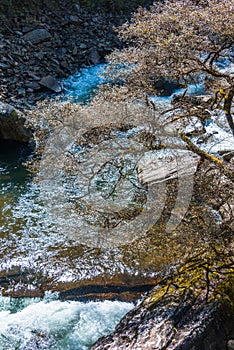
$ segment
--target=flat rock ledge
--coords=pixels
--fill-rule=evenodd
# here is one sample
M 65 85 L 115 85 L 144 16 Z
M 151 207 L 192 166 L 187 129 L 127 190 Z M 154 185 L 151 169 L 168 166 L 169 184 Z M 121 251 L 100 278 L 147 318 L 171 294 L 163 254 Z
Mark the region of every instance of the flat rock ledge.
M 159 283 L 138 306 L 129 312 L 120 322 L 112 334 L 99 339 L 90 349 L 95 350 L 152 350 L 219 350 L 232 349 L 234 336 L 234 279 L 233 275 L 234 267 L 232 261 L 216 251 L 216 253 L 201 253 L 191 258 L 172 276 Z
M 87 278 L 82 280 L 67 281 L 59 282 L 52 278 L 44 275 L 42 272 L 28 269 L 23 270 L 19 267 L 15 267 L 8 271 L 0 270 L 0 287 L 1 295 L 4 296 L 16 298 L 33 297 L 43 297 L 46 291 L 55 292 L 59 292 L 59 296 L 61 300 L 74 300 L 78 301 L 101 300 L 108 300 L 133 301 L 139 300 L 145 292 L 149 292 L 160 278 L 149 278 L 127 275 L 117 275 L 111 276 L 107 274 L 90 279 Z

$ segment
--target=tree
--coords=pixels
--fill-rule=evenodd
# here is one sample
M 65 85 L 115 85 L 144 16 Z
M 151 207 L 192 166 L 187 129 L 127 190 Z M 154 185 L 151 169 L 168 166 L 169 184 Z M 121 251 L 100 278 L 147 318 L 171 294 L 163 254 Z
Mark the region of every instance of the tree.
M 186 131 L 186 127 L 196 118 L 205 126 L 209 118 L 216 116 L 218 122 L 224 117 L 231 139 L 234 134 L 233 110 L 234 84 L 233 64 L 234 34 L 234 1 L 213 0 L 201 1 L 184 0 L 180 1 L 165 1 L 161 3 L 155 3 L 150 10 L 140 9 L 133 17 L 131 23 L 124 24 L 119 30 L 119 35 L 127 44 L 126 49 L 115 51 L 110 57 L 109 75 L 121 85 L 116 91 L 117 95 L 125 88 L 126 100 L 136 97 L 144 97 L 147 105 L 155 110 L 155 114 L 165 125 L 169 123 L 188 148 L 201 157 L 201 161 L 198 167 L 194 197 L 199 199 L 198 211 L 193 217 L 198 220 L 195 226 L 191 217 L 192 210 L 190 206 L 190 219 L 181 228 L 185 235 L 195 228 L 194 234 L 201 233 L 202 212 L 205 208 L 204 204 L 214 207 L 222 214 L 222 207 L 228 207 L 227 212 L 230 217 L 228 233 L 225 237 L 223 224 L 218 234 L 212 233 L 211 222 L 207 227 L 202 245 L 197 241 L 189 258 L 184 265 L 179 262 L 178 274 L 157 284 L 153 291 L 145 297 L 141 304 L 126 316 L 120 323 L 112 335 L 100 339 L 91 349 L 105 348 L 134 349 L 152 348 L 157 349 L 214 349 L 222 349 L 226 346 L 231 349 L 233 343 L 230 339 L 229 324 L 231 319 L 225 324 L 225 317 L 233 317 L 233 179 L 233 165 L 228 164 L 228 158 L 224 159 L 201 147 L 194 139 L 196 134 Z M 176 96 L 167 110 L 163 110 L 149 99 L 148 94 L 156 94 L 156 81 L 163 77 L 175 81 L 186 88 L 182 96 Z M 205 82 L 207 96 L 187 96 L 187 85 L 201 80 Z M 222 269 L 215 267 L 218 259 L 222 265 L 231 269 L 223 273 Z M 213 330 L 217 335 L 220 328 L 224 333 L 210 339 Z M 232 197 L 221 199 L 226 190 Z M 206 244 L 205 256 L 201 250 Z M 220 324 L 216 324 L 217 319 L 222 320 Z M 209 317 L 206 313 L 208 309 L 211 313 Z M 222 316 L 217 316 L 216 312 L 221 312 Z M 165 307 L 165 318 L 163 314 L 163 307 Z M 212 274 L 216 269 L 214 280 Z M 209 248 L 206 239 L 210 240 Z M 209 231 L 211 236 L 205 236 Z M 221 190 L 220 184 L 225 185 Z M 215 286 L 217 280 L 217 291 Z
M 230 66 L 234 61 L 233 47 L 234 43 L 234 4 L 232 0 L 205 0 L 199 1 L 184 0 L 180 1 L 167 1 L 154 4 L 149 11 L 141 7 L 133 17 L 131 22 L 125 24 L 118 30 L 120 38 L 128 44 L 124 50 L 116 50 L 110 57 L 112 73 L 116 73 L 118 78 L 124 78 L 129 88 L 139 92 L 154 92 L 155 81 L 162 77 L 171 79 L 186 87 L 188 83 L 200 81 L 201 76 L 215 93 L 212 107 L 219 107 L 222 100 L 224 113 L 234 136 L 234 124 L 231 112 L 234 93 L 234 79 L 232 69 L 228 70 L 223 69 L 225 64 Z M 126 69 L 119 69 L 121 65 Z M 125 68 L 128 63 L 128 69 Z
M 126 23 L 118 30 L 120 38 L 128 44 L 124 50 L 116 50 L 109 57 L 110 62 L 109 75 L 117 81 L 123 83 L 127 88 L 128 96 L 146 96 L 151 93 L 157 94 L 156 84 L 159 79 L 164 78 L 171 80 L 186 88 L 189 83 L 197 83 L 202 80 L 206 86 L 207 90 L 212 95 L 208 103 L 189 98 L 186 94 L 187 90 L 174 103 L 168 114 L 164 111 L 165 116 L 169 116 L 170 121 L 176 121 L 193 117 L 200 119 L 203 124 L 209 119 L 212 113 L 220 114 L 224 113 L 231 132 L 234 137 L 234 124 L 232 110 L 234 91 L 234 81 L 233 70 L 234 56 L 233 52 L 234 44 L 234 5 L 232 0 L 223 0 L 193 1 L 189 0 L 154 3 L 150 10 L 140 8 L 130 23 Z M 202 157 L 214 162 L 226 172 L 227 176 L 233 180 L 233 175 L 218 158 L 203 151 L 194 145 L 191 139 L 180 129 L 180 135 L 183 141 L 187 143 L 187 147 Z

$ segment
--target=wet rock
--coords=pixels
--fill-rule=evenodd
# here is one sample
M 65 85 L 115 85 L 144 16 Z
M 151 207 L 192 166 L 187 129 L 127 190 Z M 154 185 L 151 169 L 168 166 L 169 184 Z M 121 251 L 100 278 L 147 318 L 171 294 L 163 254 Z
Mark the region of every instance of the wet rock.
M 159 91 L 162 96 L 170 96 L 176 89 L 180 88 L 179 82 L 171 80 L 164 78 L 160 78 L 162 79 L 157 80 L 154 85 L 155 89 Z
M 144 300 L 141 304 L 127 314 L 121 321 L 112 334 L 100 339 L 90 348 L 93 350 L 146 350 L 160 350 L 164 349 L 173 350 L 225 350 L 228 343 L 228 350 L 233 349 L 234 341 L 229 339 L 234 337 L 233 279 L 231 265 L 226 268 L 222 258 L 207 260 L 207 265 L 204 264 L 204 260 L 194 256 L 185 265 L 180 268 L 176 274 L 165 280 L 156 286 Z M 214 270 L 210 270 L 211 264 Z M 220 279 L 216 277 L 218 272 Z
M 62 91 L 62 86 L 58 81 L 58 80 L 53 77 L 49 75 L 40 80 L 39 84 L 47 89 L 52 91 L 58 93 Z
M 46 291 L 59 292 L 61 300 L 73 300 L 86 301 L 91 299 L 94 300 L 112 300 L 131 301 L 140 299 L 143 293 L 152 289 L 158 279 L 154 279 L 135 276 L 121 276 L 109 277 L 104 274 L 103 276 L 92 279 L 78 280 L 71 282 L 66 281 L 60 282 L 52 279 L 48 276 L 44 276 L 41 272 L 28 269 L 23 270 L 19 267 L 15 267 L 11 270 L 5 271 L 0 271 L 0 286 L 2 289 L 2 295 L 5 296 L 17 298 L 24 297 L 42 297 Z
M 28 128 L 25 124 L 26 120 L 22 113 L 21 113 L 12 106 L 8 104 L 2 103 L 0 101 L 0 139 L 12 140 L 22 142 L 29 142 L 32 138 L 32 132 L 29 127 Z
M 34 44 L 38 44 L 49 40 L 51 39 L 51 34 L 45 29 L 37 29 L 35 30 L 34 30 L 25 34 L 23 37 L 23 38 L 25 41 L 29 41 Z
M 33 331 L 31 331 L 31 338 L 25 342 L 24 346 L 24 350 L 28 350 L 43 349 L 41 350 L 51 349 L 55 347 L 55 343 L 54 339 L 51 339 L 47 334 L 43 332 L 39 332 L 35 330 Z

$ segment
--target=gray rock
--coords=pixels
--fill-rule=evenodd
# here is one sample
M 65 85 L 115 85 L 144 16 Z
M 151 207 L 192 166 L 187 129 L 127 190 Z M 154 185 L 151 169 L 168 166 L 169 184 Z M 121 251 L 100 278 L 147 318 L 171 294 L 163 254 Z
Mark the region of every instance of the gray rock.
M 8 65 L 4 63 L 0 63 L 0 69 L 5 69 L 9 68 L 9 65 Z
M 62 86 L 58 81 L 58 80 L 53 77 L 49 75 L 40 80 L 39 84 L 44 87 L 54 92 L 58 93 L 62 91 Z
M 70 24 L 80 25 L 82 22 L 82 21 L 79 17 L 75 15 L 71 15 L 70 17 L 69 15 L 68 22 Z
M 62 60 L 60 64 L 62 68 L 70 70 L 70 67 L 68 63 L 69 62 L 63 61 Z
M 24 26 L 22 29 L 23 34 L 25 34 L 31 31 L 33 31 L 33 27 L 31 26 Z
M 25 41 L 29 41 L 34 44 L 37 44 L 42 42 L 47 41 L 51 39 L 51 34 L 45 29 L 38 29 L 31 31 L 27 33 L 23 36 L 23 38 Z
M 38 83 L 29 81 L 30 82 L 26 82 L 25 85 L 25 87 L 30 88 L 28 89 L 36 90 L 40 89 L 40 85 Z
M 92 65 L 93 64 L 95 65 L 100 63 L 101 58 L 97 50 L 96 49 L 92 49 L 89 55 L 89 59 Z
M 233 326 L 234 322 L 232 284 L 232 270 L 230 269 L 224 283 L 222 283 L 224 276 L 220 274 L 219 266 L 216 271 L 206 283 L 204 277 L 206 272 L 206 268 L 201 268 L 202 264 L 206 260 L 193 258 L 175 274 L 159 283 L 144 299 L 141 303 L 128 313 L 119 323 L 112 334 L 99 339 L 91 348 L 91 350 L 159 350 L 167 349 L 170 350 L 234 350 L 234 340 L 233 342 L 234 331 Z M 220 275 L 220 279 L 216 276 L 217 271 Z M 221 290 L 220 294 L 215 292 Z
M 85 43 L 81 43 L 79 47 L 81 48 L 79 49 L 87 49 L 87 45 Z
M 74 6 L 77 12 L 82 12 L 82 10 L 79 4 L 75 4 Z
M 21 31 L 17 31 L 14 33 L 18 36 L 22 36 L 23 34 Z
M 21 89 L 17 89 L 19 90 L 17 91 L 20 96 L 25 96 L 26 92 L 27 91 L 23 88 L 19 88 Z
M 33 80 L 37 81 L 41 80 L 41 78 L 32 72 L 28 72 L 28 76 L 32 78 Z
M 11 140 L 22 142 L 28 142 L 32 140 L 32 132 L 30 128 L 26 126 L 25 122 L 26 120 L 22 113 L 21 113 L 12 106 L 8 104 L 2 103 L 0 101 L 0 139 Z
M 72 54 L 75 55 L 77 55 L 78 51 L 77 47 L 74 47 L 73 50 Z

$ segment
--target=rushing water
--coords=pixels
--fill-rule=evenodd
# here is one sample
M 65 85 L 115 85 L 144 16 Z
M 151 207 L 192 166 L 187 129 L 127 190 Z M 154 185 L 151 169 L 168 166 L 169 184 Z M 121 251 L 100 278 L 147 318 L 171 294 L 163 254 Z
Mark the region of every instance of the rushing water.
M 0 297 L 0 350 L 32 350 L 36 349 L 63 350 L 87 350 L 98 338 L 111 332 L 119 321 L 133 306 L 133 304 L 115 301 L 93 302 L 84 303 L 72 301 L 62 302 L 58 300 L 57 295 L 48 293 L 43 299 L 31 299 L 27 298 L 23 299 L 13 299 Z
M 90 97 L 99 84 L 105 83 L 106 79 L 102 74 L 104 72 L 106 65 L 104 64 L 97 65 L 82 69 L 70 77 L 63 82 L 66 95 L 70 98 L 72 98 L 76 101 L 83 102 L 90 98 Z
M 11 141 L 0 141 L 0 208 L 1 212 L 0 225 L 0 237 L 1 241 L 0 254 L 0 270 L 7 270 L 19 265 L 22 271 L 26 268 L 34 268 L 50 275 L 57 276 L 57 280 L 66 281 L 84 277 L 88 278 L 102 273 L 103 269 L 99 270 L 100 260 L 95 261 L 95 257 L 83 257 L 78 253 L 78 261 L 74 260 L 77 267 L 71 271 L 65 258 L 58 258 L 58 251 L 72 245 L 59 234 L 44 207 L 44 203 L 40 196 L 40 189 L 37 184 L 33 182 L 23 164 L 30 154 L 30 150 L 25 146 Z M 91 302 L 62 301 L 58 299 L 58 295 L 48 293 L 43 299 L 37 298 L 12 298 L 0 296 L 0 350 L 29 350 L 39 349 L 62 350 L 86 350 L 101 336 L 110 333 L 122 317 L 132 308 L 134 304 L 116 301 Z M 85 100 L 101 81 L 97 74 L 102 66 L 83 70 L 69 80 L 65 85 L 68 95 L 75 96 L 80 100 Z M 114 258 L 104 254 L 101 258 L 103 267 L 105 264 L 111 272 L 114 268 Z M 27 287 L 33 290 L 37 282 L 32 280 Z
M 36 349 L 65 350 L 86 350 L 101 336 L 110 333 L 123 315 L 132 308 L 134 304 L 115 301 L 93 302 L 60 301 L 57 294 L 47 293 L 43 299 L 37 298 L 12 298 L 0 296 L 0 350 L 32 350 Z M 1 141 L 0 164 L 0 171 L 1 185 L 0 190 L 1 208 L 1 264 L 3 269 L 12 253 L 12 263 L 28 266 L 32 259 L 36 260 L 35 254 L 42 254 L 45 249 L 45 244 L 49 239 L 45 232 L 41 232 L 40 242 L 33 242 L 32 236 L 28 231 L 34 228 L 34 232 L 38 229 L 45 228 L 45 223 L 38 223 L 35 227 L 35 221 L 39 220 L 43 221 L 43 215 L 42 209 L 36 201 L 36 195 L 37 191 L 22 163 L 30 153 L 27 147 L 10 141 Z M 21 229 L 24 224 L 28 225 L 22 234 Z M 24 250 L 24 259 L 20 254 L 20 249 Z M 17 219 L 22 221 L 17 227 Z M 40 220 L 39 211 L 42 215 Z M 5 250 L 6 256 L 2 254 Z M 35 237 L 37 241 L 40 237 Z M 28 222 L 24 221 L 27 217 Z

